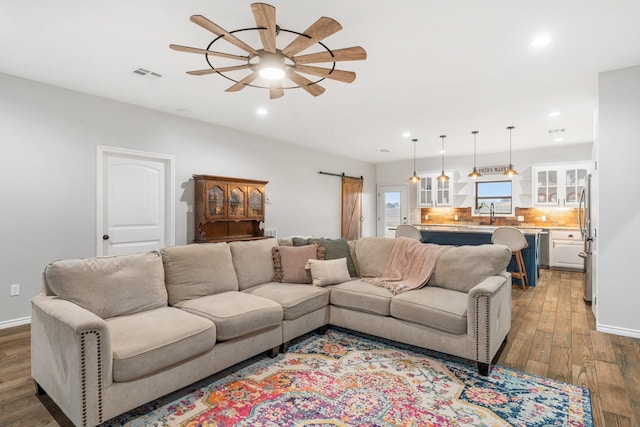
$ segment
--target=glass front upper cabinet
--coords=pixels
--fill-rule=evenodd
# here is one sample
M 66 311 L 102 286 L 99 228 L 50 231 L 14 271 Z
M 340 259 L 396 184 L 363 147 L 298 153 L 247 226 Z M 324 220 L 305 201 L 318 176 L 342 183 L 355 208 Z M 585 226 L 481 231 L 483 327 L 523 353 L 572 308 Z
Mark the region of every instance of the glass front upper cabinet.
M 534 206 L 541 206 L 570 207 L 579 205 L 580 195 L 584 188 L 587 176 L 590 171 L 590 163 L 580 163 L 578 164 L 570 164 L 538 166 L 533 166 L 533 202 Z
M 452 206 L 452 194 L 451 190 L 453 187 L 453 172 L 445 172 L 450 177 L 449 180 L 443 182 L 436 179 L 441 173 L 420 174 L 420 180 L 417 186 L 417 201 L 418 207 Z

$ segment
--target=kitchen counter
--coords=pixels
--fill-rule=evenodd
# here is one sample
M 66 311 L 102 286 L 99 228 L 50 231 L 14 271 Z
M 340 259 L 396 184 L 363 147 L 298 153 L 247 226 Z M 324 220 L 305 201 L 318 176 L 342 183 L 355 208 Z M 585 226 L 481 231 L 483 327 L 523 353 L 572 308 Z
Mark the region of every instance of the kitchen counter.
M 467 233 L 477 233 L 492 234 L 495 229 L 500 226 L 478 225 L 471 225 L 429 224 L 430 225 L 422 224 L 414 224 L 419 230 L 432 231 L 443 231 Z M 514 227 L 520 230 L 524 234 L 538 234 L 543 231 L 543 228 L 531 227 Z
M 498 227 L 494 226 L 474 225 L 462 225 L 458 226 L 448 225 L 422 225 L 415 225 L 420 231 L 424 243 L 432 243 L 446 245 L 473 245 L 490 244 L 493 231 Z M 529 246 L 522 250 L 526 270 L 530 286 L 535 286 L 539 273 L 540 245 L 540 233 L 544 230 L 541 228 L 516 227 L 522 231 Z M 513 258 L 507 269 L 509 271 L 516 271 L 517 269 L 515 258 Z M 515 281 L 519 284 L 519 280 Z

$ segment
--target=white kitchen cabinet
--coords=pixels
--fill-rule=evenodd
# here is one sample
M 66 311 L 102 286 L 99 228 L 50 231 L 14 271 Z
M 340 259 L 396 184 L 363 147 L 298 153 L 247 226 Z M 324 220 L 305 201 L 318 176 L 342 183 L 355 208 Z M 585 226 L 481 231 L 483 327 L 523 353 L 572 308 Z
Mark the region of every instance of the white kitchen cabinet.
M 533 167 L 533 205 L 539 207 L 567 207 L 578 206 L 581 192 L 584 188 L 587 176 L 590 172 L 590 163 L 577 163 L 575 164 L 547 165 L 539 165 Z
M 453 188 L 453 182 L 454 180 L 452 171 L 445 171 L 446 175 L 449 176 L 449 180 L 443 182 L 436 179 L 442 172 L 437 172 L 426 174 L 419 174 L 420 178 L 417 187 L 417 201 L 418 207 L 439 207 L 452 206 Z
M 549 241 L 550 246 L 549 251 L 549 264 L 550 268 L 566 268 L 574 270 L 584 271 L 584 259 L 579 256 L 579 252 L 584 250 L 584 244 L 579 230 L 554 230 L 550 230 Z

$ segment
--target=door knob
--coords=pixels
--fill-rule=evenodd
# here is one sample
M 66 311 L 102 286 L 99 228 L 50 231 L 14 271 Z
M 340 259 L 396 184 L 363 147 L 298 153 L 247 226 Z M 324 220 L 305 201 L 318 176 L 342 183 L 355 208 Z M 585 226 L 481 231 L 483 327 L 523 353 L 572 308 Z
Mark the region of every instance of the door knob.
M 111 237 L 110 236 L 106 234 L 102 236 L 103 240 L 107 240 Z

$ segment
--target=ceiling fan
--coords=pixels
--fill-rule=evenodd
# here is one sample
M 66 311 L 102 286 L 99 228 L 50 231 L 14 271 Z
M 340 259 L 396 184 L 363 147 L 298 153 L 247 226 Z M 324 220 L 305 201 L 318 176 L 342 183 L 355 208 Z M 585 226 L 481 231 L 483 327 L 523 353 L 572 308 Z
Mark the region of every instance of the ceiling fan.
M 276 7 L 263 3 L 250 4 L 257 27 L 228 31 L 201 15 L 193 15 L 189 20 L 218 36 L 204 49 L 171 44 L 170 48 L 177 51 L 200 54 L 204 54 L 210 68 L 186 72 L 191 75 L 198 75 L 218 74 L 234 82 L 225 92 L 237 92 L 248 86 L 269 89 L 271 100 L 284 96 L 284 89 L 301 88 L 313 96 L 318 96 L 325 92 L 325 88 L 317 84 L 326 78 L 347 83 L 354 82 L 356 75 L 353 71 L 336 70 L 336 62 L 360 60 L 366 59 L 366 51 L 360 46 L 331 50 L 321 41 L 342 29 L 341 25 L 332 18 L 321 17 L 302 33 L 281 28 L 276 23 Z M 234 34 L 245 31 L 258 31 L 262 45 L 261 49 L 252 48 Z M 222 39 L 247 54 L 236 54 L 212 50 L 212 45 Z M 277 48 L 276 37 L 282 33 L 288 33 L 296 37 L 282 49 Z M 223 58 L 227 60 L 242 62 L 241 64 L 217 67 L 213 65 L 213 58 Z M 252 72 L 239 80 L 229 77 L 227 73 L 247 69 Z M 322 51 L 298 55 L 315 44 L 323 47 Z M 305 64 L 332 63 L 330 68 L 307 65 Z M 286 78 L 295 85 L 283 87 L 282 78 Z M 313 81 L 301 75 L 305 74 L 321 78 Z

